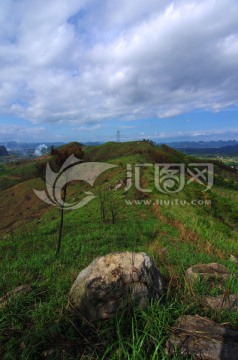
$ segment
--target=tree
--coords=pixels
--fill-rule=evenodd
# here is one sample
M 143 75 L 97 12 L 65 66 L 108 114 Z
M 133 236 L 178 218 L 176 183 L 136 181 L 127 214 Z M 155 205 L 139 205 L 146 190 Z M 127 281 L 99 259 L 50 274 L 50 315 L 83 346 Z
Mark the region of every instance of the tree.
M 116 216 L 116 212 L 114 196 L 115 190 L 111 185 L 100 185 L 97 192 L 100 205 L 100 213 L 102 222 L 106 223 L 110 221 L 110 217 L 111 219 L 112 224 L 115 224 Z
M 35 168 L 35 176 L 41 178 L 43 180 L 45 180 L 46 166 L 46 162 L 44 162 L 40 161 L 42 162 L 37 162 Z
M 51 167 L 55 172 L 59 172 L 62 166 L 68 158 L 72 155 L 73 155 L 80 160 L 83 161 L 84 153 L 80 144 L 76 143 L 70 143 L 70 144 L 60 147 L 59 149 L 51 148 L 51 152 L 52 158 L 50 162 Z M 59 227 L 59 231 L 56 250 L 56 255 L 57 257 L 60 251 L 62 237 L 64 218 L 64 205 L 66 200 L 68 183 L 66 181 L 66 184 L 62 187 L 61 192 L 61 194 L 62 204 L 60 209 L 61 213 Z
M 149 144 L 156 146 L 156 142 L 153 141 L 149 139 L 143 139 L 142 141 Z

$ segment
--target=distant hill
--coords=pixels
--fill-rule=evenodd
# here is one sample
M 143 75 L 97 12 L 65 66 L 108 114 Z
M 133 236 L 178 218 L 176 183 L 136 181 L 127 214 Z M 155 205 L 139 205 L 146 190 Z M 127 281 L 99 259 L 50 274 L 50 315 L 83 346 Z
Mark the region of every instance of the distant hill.
M 0 156 L 8 156 L 9 154 L 5 146 L 0 146 Z
M 100 142 L 85 142 L 84 145 L 87 146 L 98 146 L 104 143 Z

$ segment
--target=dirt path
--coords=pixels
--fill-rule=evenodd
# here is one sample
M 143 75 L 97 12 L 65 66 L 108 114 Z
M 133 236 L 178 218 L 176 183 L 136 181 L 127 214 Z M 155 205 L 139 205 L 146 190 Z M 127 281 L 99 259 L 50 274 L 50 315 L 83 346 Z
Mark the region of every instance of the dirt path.
M 179 231 L 179 238 L 175 240 L 189 243 L 193 245 L 196 249 L 197 252 L 206 252 L 207 254 L 211 254 L 216 256 L 222 259 L 225 258 L 225 252 L 220 249 L 215 248 L 213 244 L 211 242 L 204 240 L 195 232 L 193 230 L 186 227 L 182 223 L 175 219 L 170 219 L 161 213 L 159 205 L 155 204 L 153 206 L 153 211 L 160 221 L 169 225 L 175 228 Z

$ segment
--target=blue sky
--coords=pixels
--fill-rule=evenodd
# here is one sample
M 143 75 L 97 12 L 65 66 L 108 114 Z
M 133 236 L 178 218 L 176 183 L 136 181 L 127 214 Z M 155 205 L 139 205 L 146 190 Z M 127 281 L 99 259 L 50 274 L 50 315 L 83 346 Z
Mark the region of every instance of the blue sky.
M 156 139 L 160 141 L 187 140 L 238 139 L 238 0 L 161 0 L 117 1 L 105 0 L 100 1 L 92 0 L 34 0 L 2 0 L 0 11 L 0 142 L 12 140 L 19 141 L 107 141 L 116 139 L 116 131 L 120 130 L 122 140 L 134 140 L 142 138 Z

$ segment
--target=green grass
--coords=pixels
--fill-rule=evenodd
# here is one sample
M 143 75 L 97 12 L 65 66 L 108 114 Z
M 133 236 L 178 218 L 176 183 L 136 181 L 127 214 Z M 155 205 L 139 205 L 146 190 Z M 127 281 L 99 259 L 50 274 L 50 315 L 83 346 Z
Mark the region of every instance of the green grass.
M 0 164 L 0 187 L 1 191 L 6 190 L 10 188 L 15 185 L 22 183 L 28 180 L 33 179 L 36 177 L 37 162 L 36 160 L 23 160 L 19 161 L 10 163 Z M 45 161 L 44 159 L 43 162 Z
M 238 328 L 238 314 L 227 311 L 211 311 L 203 306 L 202 297 L 206 295 L 216 295 L 220 293 L 219 288 L 211 288 L 206 282 L 201 281 L 189 287 L 185 280 L 185 272 L 188 267 L 197 263 L 218 262 L 227 266 L 233 275 L 225 284 L 224 291 L 238 294 L 237 268 L 235 264 L 229 261 L 229 256 L 238 254 L 237 237 L 237 205 L 233 190 L 229 190 L 221 185 L 215 187 L 205 195 L 197 184 L 192 184 L 179 194 L 171 195 L 170 199 L 210 199 L 212 203 L 211 207 L 201 206 L 156 206 L 141 204 L 126 205 L 125 200 L 132 199 L 149 200 L 153 202 L 158 199 L 168 199 L 167 195 L 158 194 L 155 190 L 149 195 L 141 193 L 132 188 L 126 196 L 122 191 L 113 192 L 116 214 L 116 224 L 111 224 L 109 208 L 107 211 L 107 223 L 101 222 L 99 200 L 95 199 L 82 209 L 65 212 L 65 218 L 61 252 L 58 259 L 54 256 L 58 232 L 60 210 L 47 206 L 40 215 L 41 219 L 33 220 L 27 219 L 27 210 L 23 211 L 24 220 L 16 229 L 1 234 L 0 249 L 0 270 L 2 275 L 0 287 L 0 296 L 22 284 L 32 284 L 32 291 L 26 295 L 20 295 L 10 301 L 6 307 L 0 309 L 0 346 L 3 359 L 42 359 L 45 353 L 51 359 L 167 359 L 165 344 L 174 323 L 183 314 L 196 314 L 209 317 L 220 323 L 228 323 L 231 328 Z M 152 302 L 147 309 L 122 309 L 114 319 L 93 324 L 88 324 L 78 319 L 67 311 L 67 297 L 71 286 L 80 271 L 98 256 L 112 251 L 144 251 L 151 256 L 167 280 L 168 290 L 164 299 Z M 164 148 L 158 149 L 149 144 L 138 144 L 128 143 L 120 147 L 121 144 L 110 143 L 97 148 L 87 148 L 92 160 L 111 161 L 119 166 L 111 172 L 102 176 L 93 191 L 97 192 L 100 184 L 115 184 L 126 175 L 126 163 L 134 163 L 151 160 L 162 159 L 162 155 L 174 162 L 177 155 L 177 162 L 182 161 L 182 155 Z M 15 213 L 28 202 L 25 195 L 31 193 L 31 186 L 38 187 L 43 185 L 39 180 L 35 179 L 18 185 L 20 193 L 15 193 L 19 200 Z M 68 193 L 68 202 L 81 198 L 80 192 L 90 188 L 78 183 L 70 185 Z M 13 188 L 1 193 L 4 212 L 14 204 Z M 143 180 L 147 186 L 151 184 L 153 174 L 149 169 L 143 173 Z M 39 211 L 39 204 L 32 203 L 32 211 Z M 160 250 L 165 247 L 168 251 L 168 256 L 164 256 Z M 173 359 L 182 359 L 178 353 Z M 112 156 L 106 157 L 110 149 Z

